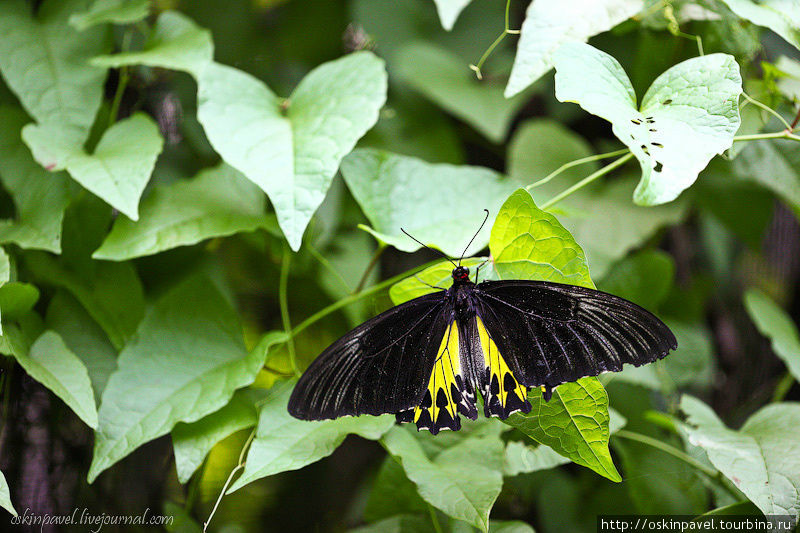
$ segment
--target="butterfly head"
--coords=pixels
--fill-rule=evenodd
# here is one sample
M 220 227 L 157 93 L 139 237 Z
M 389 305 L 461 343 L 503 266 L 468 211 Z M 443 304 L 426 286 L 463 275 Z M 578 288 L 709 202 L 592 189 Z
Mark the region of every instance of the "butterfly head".
M 452 276 L 455 282 L 461 282 L 469 280 L 469 268 L 462 266 L 458 266 L 452 270 Z

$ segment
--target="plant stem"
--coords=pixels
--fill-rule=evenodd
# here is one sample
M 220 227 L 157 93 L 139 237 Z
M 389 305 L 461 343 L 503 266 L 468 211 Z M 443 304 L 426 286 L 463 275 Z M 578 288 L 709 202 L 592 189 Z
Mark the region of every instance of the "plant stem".
M 562 165 L 557 169 L 549 174 L 545 177 L 525 187 L 526 191 L 542 185 L 550 181 L 564 171 L 570 168 L 594 161 L 610 158 L 625 154 L 630 150 L 626 148 L 610 152 L 589 156 L 571 161 Z
M 112 103 L 107 127 L 109 128 L 116 122 L 118 115 L 122 97 L 129 81 L 129 71 L 127 66 L 122 66 L 119 71 L 119 78 L 114 97 Z M 130 27 L 123 36 L 121 50 L 122 54 L 128 51 L 132 34 Z
M 480 80 L 484 79 L 481 70 L 483 65 L 494 50 L 503 40 L 508 34 L 518 34 L 520 30 L 511 30 L 509 26 L 510 22 L 510 6 L 511 0 L 507 0 L 505 9 L 504 26 L 504 30 L 492 43 L 487 49 L 475 65 L 470 65 L 470 68 L 476 73 L 476 77 Z
M 284 245 L 284 249 L 281 267 L 279 285 L 279 301 L 281 317 L 284 330 L 287 336 L 287 347 L 290 361 L 293 372 L 299 377 L 300 373 L 297 366 L 295 350 L 288 307 L 287 289 L 288 285 L 289 268 L 291 261 L 291 251 L 288 247 L 288 245 Z
M 309 244 L 308 243 L 307 248 L 312 255 L 325 268 L 338 280 L 347 293 L 353 292 L 352 291 L 351 287 L 343 277 L 331 264 L 313 245 Z
M 795 380 L 792 374 L 786 371 L 777 384 L 773 394 L 772 401 L 774 403 L 781 402 L 789 392 L 793 385 Z
M 781 115 L 771 108 L 763 103 L 756 100 L 743 91 L 742 96 L 746 99 L 748 103 L 751 103 L 756 106 L 778 118 L 780 122 L 784 125 L 790 133 L 793 129 L 793 128 Z
M 370 273 L 377 264 L 380 257 L 386 247 L 386 243 L 380 243 L 367 266 L 356 288 L 353 292 L 354 294 L 358 293 L 362 291 L 368 279 Z
M 541 206 L 539 207 L 543 210 L 545 210 L 567 197 L 573 193 L 625 163 L 633 157 L 633 153 L 628 153 L 626 154 L 598 170 L 554 197 Z
M 738 493 L 729 483 L 721 472 L 702 463 L 681 450 L 652 437 L 628 430 L 622 429 L 613 434 L 615 436 L 645 444 L 660 450 L 682 461 L 700 471 L 731 494 L 737 500 L 741 497 Z
M 778 139 L 783 138 L 796 141 L 800 141 L 800 136 L 796 135 L 791 131 L 785 130 L 779 132 L 763 133 L 759 134 L 743 135 L 734 137 L 733 141 L 738 142 L 758 140 L 769 139 Z
M 798 125 L 799 122 L 800 124 L 800 107 L 799 107 L 796 115 L 789 128 L 790 131 L 794 131 L 794 130 Z
M 203 529 L 204 533 L 205 533 L 215 513 L 230 485 L 236 473 L 237 473 L 245 467 L 245 462 L 244 457 L 254 438 L 256 433 L 256 428 L 253 429 L 245 442 L 241 451 L 238 463 L 230 473 L 209 515 L 208 519 L 204 522 Z
M 427 504 L 433 526 L 436 533 L 442 533 L 442 529 L 436 511 L 432 505 L 426 502 Z
M 289 335 L 290 338 L 296 337 L 302 331 L 328 315 L 343 307 L 380 291 L 403 279 L 412 276 L 418 272 L 441 262 L 441 260 L 435 260 L 414 268 L 410 270 L 383 281 L 364 290 L 344 298 L 324 308 L 311 316 L 292 329 Z

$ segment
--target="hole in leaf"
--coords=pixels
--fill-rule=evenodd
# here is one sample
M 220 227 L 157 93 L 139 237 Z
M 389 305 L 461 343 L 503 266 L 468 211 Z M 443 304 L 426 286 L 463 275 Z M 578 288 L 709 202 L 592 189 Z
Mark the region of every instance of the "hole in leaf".
M 653 170 L 655 171 L 653 172 L 661 172 L 663 165 L 661 162 L 656 161 L 656 164 Z
M 672 99 L 668 99 L 662 102 L 663 105 L 668 105 L 672 103 Z

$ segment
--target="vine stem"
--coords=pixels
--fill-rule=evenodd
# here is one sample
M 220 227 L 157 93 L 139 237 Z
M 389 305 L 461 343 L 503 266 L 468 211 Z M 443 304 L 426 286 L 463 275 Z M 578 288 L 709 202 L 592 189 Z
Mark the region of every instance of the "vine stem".
M 114 97 L 112 103 L 107 127 L 109 128 L 114 125 L 117 119 L 122 98 L 130 78 L 129 70 L 127 66 L 122 66 L 119 71 L 119 78 Z M 130 27 L 123 36 L 123 40 L 121 46 L 121 53 L 127 52 L 130 45 L 130 41 L 133 36 Z
M 543 185 L 556 177 L 563 172 L 570 168 L 595 161 L 623 155 L 630 151 L 626 148 L 610 152 L 589 156 L 568 162 L 562 165 L 557 169 L 552 172 L 545 177 L 525 187 L 526 191 L 527 190 Z
M 743 91 L 742 95 L 747 101 L 747 103 L 750 103 L 775 116 L 786 128 L 786 130 L 791 133 L 794 128 L 777 112 L 768 106 L 757 100 L 753 98 Z
M 432 524 L 436 533 L 442 533 L 442 529 L 436 511 L 432 505 L 426 502 L 429 512 L 431 519 Z
M 734 137 L 733 141 L 738 142 L 758 140 L 769 139 L 778 139 L 782 138 L 796 141 L 800 141 L 800 136 L 794 134 L 793 131 L 783 130 L 778 132 L 744 135 Z
M 244 444 L 240 453 L 238 464 L 233 468 L 226 481 L 207 519 L 204 523 L 203 528 L 204 533 L 205 533 L 223 498 L 233 480 L 233 478 L 238 472 L 244 468 L 246 463 L 244 459 L 247 452 L 256 434 L 256 428 L 253 429 Z
M 740 495 L 730 484 L 721 472 L 704 464 L 681 450 L 652 437 L 628 430 L 622 429 L 613 434 L 615 436 L 634 441 L 647 445 L 660 450 L 682 461 L 700 471 L 731 494 L 738 502 Z
M 560 193 L 548 201 L 543 204 L 540 208 L 545 210 L 592 182 L 622 165 L 635 156 L 629 152 L 593 173 Z
M 486 50 L 476 64 L 471 64 L 470 68 L 476 73 L 476 77 L 480 80 L 484 79 L 481 70 L 485 62 L 495 49 L 504 39 L 507 35 L 514 34 L 519 34 L 521 30 L 510 30 L 510 6 L 511 0 L 507 0 L 506 2 L 504 22 L 504 29 Z
M 368 279 L 371 272 L 377 264 L 382 254 L 386 247 L 386 243 L 380 243 L 378 247 L 371 258 L 356 288 L 353 292 L 354 294 L 362 291 Z
M 279 299 L 280 311 L 283 327 L 287 337 L 287 347 L 291 366 L 295 375 L 300 375 L 296 360 L 296 356 L 293 338 L 291 332 L 291 322 L 288 307 L 288 283 L 289 269 L 291 261 L 291 250 L 285 244 L 281 265 L 279 285 Z

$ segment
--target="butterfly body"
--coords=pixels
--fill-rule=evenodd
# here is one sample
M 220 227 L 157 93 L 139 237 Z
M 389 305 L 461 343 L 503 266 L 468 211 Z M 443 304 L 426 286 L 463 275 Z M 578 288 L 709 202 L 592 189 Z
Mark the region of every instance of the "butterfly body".
M 453 285 L 403 303 L 365 322 L 328 347 L 311 365 L 296 386 L 289 403 L 289 411 L 295 417 L 314 421 L 346 415 L 395 413 L 399 422 L 410 422 L 435 434 L 444 429 L 458 430 L 461 426 L 459 415 L 477 419 L 477 395 L 482 396 L 484 415 L 505 419 L 514 412 L 529 412 L 528 387 L 541 387 L 547 401 L 557 385 L 608 371 L 620 371 L 624 362 L 638 366 L 662 358 L 678 344 L 666 325 L 652 314 L 627 300 L 589 288 L 541 281 L 518 280 L 471 282 L 468 268 L 459 265 L 452 271 Z

